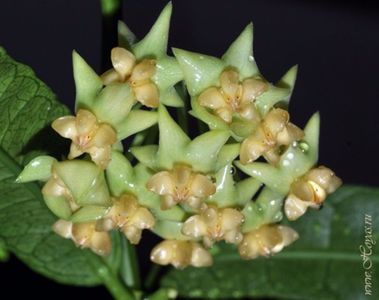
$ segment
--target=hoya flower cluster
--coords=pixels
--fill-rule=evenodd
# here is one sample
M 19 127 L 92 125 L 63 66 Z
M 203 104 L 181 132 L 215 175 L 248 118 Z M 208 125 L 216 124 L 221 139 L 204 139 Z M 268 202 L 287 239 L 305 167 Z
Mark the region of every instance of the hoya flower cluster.
M 64 116 L 54 121 L 51 126 L 62 137 L 72 141 L 66 160 L 59 161 L 49 156 L 40 156 L 31 161 L 19 176 L 18 182 L 37 180 L 45 182 L 42 192 L 46 205 L 58 218 L 52 229 L 64 238 L 71 239 L 77 246 L 90 249 L 100 255 L 108 255 L 112 249 L 110 231 L 119 230 L 133 244 L 138 244 L 145 228 L 165 239 L 151 251 L 151 258 L 155 263 L 183 268 L 189 265 L 199 267 L 212 265 L 212 256 L 209 251 L 218 241 L 234 244 L 242 258 L 248 259 L 275 254 L 298 238 L 298 234 L 291 228 L 280 223 L 284 215 L 291 221 L 301 217 L 308 208 L 319 208 L 328 194 L 337 189 L 341 182 L 329 168 L 316 166 L 318 152 L 319 114 L 313 115 L 303 130 L 291 122 L 287 108 L 296 77 L 296 67 L 291 68 L 276 85 L 269 83 L 259 72 L 252 53 L 252 24 L 248 25 L 220 59 L 179 49 L 173 49 L 175 57 L 166 55 L 171 7 L 169 3 L 145 38 L 136 43 L 125 24 L 119 24 L 120 45 L 112 50 L 110 57 L 113 67 L 99 77 L 75 51 L 73 55 L 74 76 L 77 90 L 75 116 Z M 176 89 L 183 81 L 190 97 L 191 109 L 188 113 L 209 126 L 209 130 L 193 139 L 171 117 L 167 107 L 187 107 Z M 159 127 L 159 145 L 142 143 L 144 137 L 155 130 L 151 126 Z M 122 142 L 132 135 L 135 142 L 125 149 Z

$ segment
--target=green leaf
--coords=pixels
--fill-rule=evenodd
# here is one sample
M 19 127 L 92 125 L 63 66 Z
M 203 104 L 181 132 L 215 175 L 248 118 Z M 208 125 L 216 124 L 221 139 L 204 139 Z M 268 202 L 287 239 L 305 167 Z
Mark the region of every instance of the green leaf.
M 56 219 L 46 206 L 42 198 L 39 185 L 35 183 L 14 183 L 22 168 L 18 163 L 24 155 L 28 157 L 28 151 L 33 149 L 35 140 L 42 137 L 47 140 L 52 141 L 52 137 L 45 134 L 46 128 L 52 121 L 61 116 L 68 114 L 67 108 L 57 102 L 56 98 L 49 88 L 35 76 L 30 68 L 13 60 L 0 47 L 0 110 L 8 112 L 0 114 L 0 121 L 2 125 L 0 129 L 0 225 L 0 240 L 6 247 L 11 252 L 35 271 L 59 282 L 76 285 L 92 285 L 101 283 L 103 280 L 97 271 L 109 268 L 104 262 L 88 251 L 84 251 L 74 246 L 72 242 L 64 239 L 52 232 L 51 227 Z M 89 265 L 88 260 L 94 260 Z
M 277 255 L 269 259 L 261 258 L 250 261 L 241 260 L 233 247 L 226 247 L 215 256 L 215 263 L 214 267 L 201 269 L 189 268 L 183 271 L 172 270 L 162 280 L 163 286 L 177 289 L 180 296 L 185 297 L 239 298 L 246 297 L 258 298 L 265 297 L 280 299 L 329 300 L 342 299 L 347 300 L 366 299 L 364 286 L 365 272 L 371 273 L 373 286 L 373 299 L 379 294 L 374 285 L 379 281 L 379 244 L 369 244 L 369 232 L 373 232 L 372 241 L 378 240 L 379 228 L 379 188 L 352 186 L 344 186 L 326 200 L 324 207 L 321 211 L 311 211 L 299 220 L 289 224 L 300 234 L 300 239 Z M 367 253 L 369 245 L 372 246 L 372 254 L 366 258 L 373 264 L 366 263 L 366 271 L 363 262 L 360 247 L 365 248 Z

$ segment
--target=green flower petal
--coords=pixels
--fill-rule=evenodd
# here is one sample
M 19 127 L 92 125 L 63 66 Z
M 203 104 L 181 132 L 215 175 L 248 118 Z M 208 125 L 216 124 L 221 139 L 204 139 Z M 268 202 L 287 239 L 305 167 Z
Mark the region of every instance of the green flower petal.
M 110 198 L 107 185 L 106 184 L 103 171 L 98 166 L 91 162 L 76 160 L 71 160 L 67 161 L 61 162 L 54 164 L 54 169 L 67 188 L 69 189 L 75 200 L 80 205 L 93 205 L 108 206 L 112 204 Z
M 121 140 L 126 138 L 136 133 L 146 129 L 157 123 L 158 117 L 156 112 L 140 110 L 131 110 L 126 119 L 118 125 L 117 129 L 118 133 L 118 139 Z
M 62 219 L 68 220 L 70 217 L 72 213 L 71 207 L 65 197 L 61 196 L 57 197 L 51 196 L 45 196 L 44 194 L 43 198 L 46 205 L 50 210 L 53 214 Z
M 225 63 L 221 60 L 214 57 L 179 49 L 175 48 L 174 47 L 173 51 L 175 55 L 183 72 L 188 91 L 191 96 L 195 96 L 201 93 L 205 89 L 211 86 L 217 86 L 219 83 L 219 77 L 221 73 L 225 67 Z
M 51 174 L 51 168 L 54 162 L 56 162 L 56 159 L 50 156 L 38 156 L 32 160 L 27 164 L 23 170 L 19 175 L 16 180 L 16 182 L 20 183 L 34 181 L 38 180 L 42 181 L 46 181 L 50 178 Z
M 168 38 L 170 21 L 172 10 L 172 5 L 170 1 L 162 11 L 160 15 L 155 23 L 147 35 L 140 41 L 132 47 L 134 53 L 138 59 L 149 57 L 153 56 L 158 59 L 166 55 Z
M 135 103 L 134 96 L 128 84 L 119 83 L 115 83 L 107 86 L 102 90 L 96 99 L 92 107 L 93 112 L 96 116 L 100 122 L 105 122 L 113 126 L 117 131 L 119 123 L 123 122 L 128 115 L 134 103 Z
M 252 198 L 258 191 L 262 185 L 262 183 L 256 179 L 252 177 L 239 181 L 236 185 L 237 197 L 239 206 L 240 205 L 244 205 L 249 201 L 252 199 Z
M 281 221 L 283 215 L 281 211 L 282 206 L 283 202 L 283 195 L 275 192 L 266 187 L 265 187 L 259 195 L 256 201 L 251 201 L 246 205 L 242 211 L 245 217 L 245 220 L 242 226 L 242 232 L 248 232 L 254 229 L 256 229 L 265 224 L 275 223 Z
M 164 239 L 186 240 L 187 240 L 191 239 L 189 237 L 182 234 L 181 231 L 183 223 L 179 222 L 167 221 L 160 221 L 155 224 L 155 225 L 152 231 L 159 236 Z
M 91 108 L 95 99 L 97 95 L 100 91 L 103 86 L 102 80 L 100 78 L 96 73 L 76 51 L 73 51 L 73 69 L 76 91 L 76 111 L 82 108 L 87 109 Z
M 283 88 L 290 89 L 290 92 L 286 99 L 281 100 L 288 104 L 289 102 L 295 85 L 298 71 L 298 66 L 296 65 L 292 67 L 287 71 L 287 72 L 279 81 L 277 84 L 277 87 Z
M 253 25 L 251 22 L 243 31 L 239 36 L 231 45 L 222 58 L 228 66 L 232 66 L 238 69 L 238 70 L 242 79 L 260 74 L 253 56 Z
M 130 151 L 137 159 L 140 162 L 148 167 L 152 169 L 156 169 L 156 155 L 158 150 L 158 146 L 156 145 L 146 145 L 148 146 L 131 147 Z
M 304 130 L 305 135 L 304 140 L 305 145 L 308 149 L 306 151 L 302 150 L 302 142 L 296 143 L 296 146 L 290 146 L 287 150 L 281 157 L 278 167 L 275 167 L 267 163 L 255 162 L 250 164 L 244 165 L 237 161 L 235 164 L 240 170 L 262 182 L 274 191 L 285 196 L 288 192 L 291 184 L 293 180 L 303 175 L 316 164 L 318 157 L 318 149 L 319 129 L 320 123 L 319 114 L 315 113 L 308 122 Z
M 129 50 L 131 50 L 131 47 L 136 43 L 137 39 L 135 35 L 123 21 L 118 21 L 118 42 L 119 46 Z
M 73 223 L 82 222 L 87 222 L 97 220 L 101 218 L 106 214 L 109 209 L 108 207 L 94 206 L 86 206 L 81 208 L 77 211 L 71 216 L 70 221 L 75 222 Z

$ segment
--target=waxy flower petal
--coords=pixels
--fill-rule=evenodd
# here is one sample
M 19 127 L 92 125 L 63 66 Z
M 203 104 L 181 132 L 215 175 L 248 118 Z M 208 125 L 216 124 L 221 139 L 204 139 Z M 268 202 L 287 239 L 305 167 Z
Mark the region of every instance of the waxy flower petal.
M 203 200 L 215 192 L 215 187 L 212 181 L 204 175 L 193 171 L 190 167 L 183 165 L 175 165 L 173 169 L 169 171 L 162 171 L 155 174 L 151 177 L 147 184 L 149 190 L 162 196 L 161 199 L 161 209 L 167 209 L 179 203 L 185 203 L 197 209 L 200 207 Z
M 296 220 L 305 213 L 308 207 L 315 208 L 319 208 L 325 200 L 327 195 L 334 192 L 342 183 L 341 179 L 336 176 L 333 171 L 321 165 L 320 167 L 312 169 L 292 183 L 288 197 L 285 201 L 284 210 L 286 215 L 289 220 Z
M 151 260 L 155 263 L 162 265 L 172 264 L 175 268 L 182 269 L 190 265 L 196 267 L 203 267 L 212 265 L 213 261 L 212 257 L 208 251 L 195 242 L 190 241 L 170 240 L 165 240 L 154 247 L 151 253 Z
M 117 135 L 114 129 L 109 125 L 105 123 L 101 123 L 97 121 L 96 116 L 89 111 L 81 109 L 78 112 L 76 117 L 68 116 L 59 118 L 52 123 L 52 128 L 64 137 L 72 140 L 69 156 L 69 160 L 79 156 L 84 153 L 89 153 L 93 161 L 102 168 L 105 169 L 109 162 L 110 158 L 111 147 L 117 140 Z
M 100 232 L 96 230 L 95 226 L 95 222 L 78 223 L 74 223 L 63 220 L 58 220 L 53 226 L 53 231 L 59 235 L 67 239 L 72 239 L 76 246 L 82 248 L 88 248 L 98 255 L 102 256 L 106 256 L 110 254 L 112 246 L 110 237 L 108 232 Z
M 282 249 L 298 239 L 298 235 L 295 230 L 294 230 L 289 227 L 275 224 L 276 225 L 265 225 L 244 235 L 242 242 L 238 245 L 238 250 L 240 254 L 243 259 L 253 259 L 259 256 L 267 256 L 275 254 L 281 251 Z

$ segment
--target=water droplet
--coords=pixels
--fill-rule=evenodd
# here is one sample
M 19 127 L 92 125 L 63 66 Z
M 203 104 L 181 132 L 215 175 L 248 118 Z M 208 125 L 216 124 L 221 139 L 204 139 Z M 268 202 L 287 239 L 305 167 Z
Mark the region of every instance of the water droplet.
M 231 166 L 230 168 L 230 172 L 229 170 L 230 174 L 234 175 L 235 173 L 236 175 L 236 167 L 235 166 Z
M 302 141 L 298 143 L 298 147 L 303 153 L 304 151 L 304 153 L 309 151 L 309 147 L 308 143 L 307 143 L 303 141 Z
M 281 221 L 283 217 L 282 211 L 281 213 L 280 211 L 278 212 L 274 215 L 273 220 L 275 222 Z

